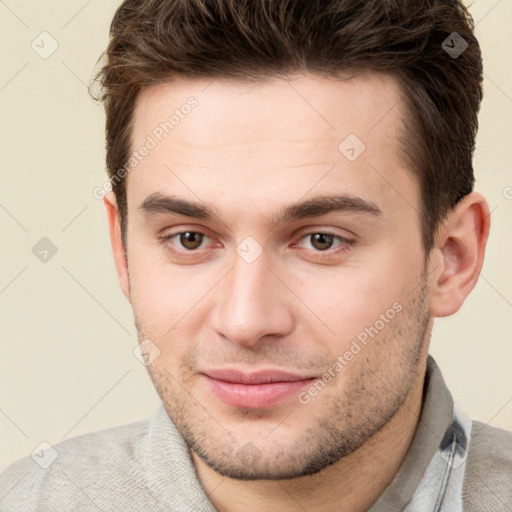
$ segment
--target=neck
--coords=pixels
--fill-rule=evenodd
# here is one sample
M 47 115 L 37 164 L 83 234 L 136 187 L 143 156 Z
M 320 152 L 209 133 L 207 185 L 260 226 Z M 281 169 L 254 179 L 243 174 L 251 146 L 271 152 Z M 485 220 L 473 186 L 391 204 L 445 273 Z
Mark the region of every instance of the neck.
M 210 499 L 219 512 L 232 512 L 275 511 L 286 512 L 300 509 L 312 512 L 362 512 L 367 510 L 378 498 L 394 478 L 403 460 L 412 441 L 421 413 L 424 377 L 423 370 L 403 405 L 391 420 L 377 433 L 355 452 L 316 474 L 287 480 L 265 480 L 243 481 L 226 478 L 218 474 L 192 453 L 199 479 Z

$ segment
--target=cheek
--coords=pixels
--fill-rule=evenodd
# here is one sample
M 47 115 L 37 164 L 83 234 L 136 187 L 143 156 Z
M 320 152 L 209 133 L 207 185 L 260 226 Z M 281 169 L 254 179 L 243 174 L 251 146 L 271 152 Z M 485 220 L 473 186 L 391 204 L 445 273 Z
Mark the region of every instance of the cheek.
M 164 336 L 168 330 L 172 328 L 184 313 L 182 310 L 185 303 L 183 285 L 179 278 L 169 265 L 157 263 L 150 250 L 134 252 L 129 255 L 130 293 L 131 304 L 136 318 L 144 332 L 145 336 L 152 336 L 159 339 Z
M 145 249 L 133 254 L 129 265 L 131 289 L 131 303 L 141 336 L 150 338 L 160 346 L 161 351 L 173 350 L 173 357 L 177 357 L 176 351 L 180 349 L 180 340 L 188 339 L 188 344 L 197 337 L 200 330 L 205 321 L 206 307 L 209 297 L 204 298 L 206 293 L 214 287 L 219 275 L 209 267 L 172 265 L 167 261 L 162 261 L 162 253 Z
M 371 261 L 349 268 L 341 267 L 330 272 L 316 273 L 301 281 L 297 294 L 312 313 L 309 325 L 317 331 L 323 329 L 328 335 L 331 330 L 338 341 L 337 350 L 344 350 L 347 344 L 361 332 L 379 322 L 377 327 L 381 327 L 381 314 L 387 320 L 392 317 L 391 323 L 396 324 L 395 315 L 396 309 L 402 309 L 409 299 L 408 295 L 420 284 L 422 267 L 417 260 L 402 258 L 398 252 L 389 252 L 382 254 L 375 254 Z M 386 327 L 390 324 L 385 322 Z

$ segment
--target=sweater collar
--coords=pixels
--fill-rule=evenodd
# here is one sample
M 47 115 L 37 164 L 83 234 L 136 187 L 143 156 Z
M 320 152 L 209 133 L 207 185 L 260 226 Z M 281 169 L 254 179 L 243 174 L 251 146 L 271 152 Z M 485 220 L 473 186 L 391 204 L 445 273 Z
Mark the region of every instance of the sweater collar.
M 429 355 L 427 362 L 427 368 L 425 376 L 422 411 L 414 436 L 408 451 L 395 477 L 368 512 L 402 512 L 413 498 L 419 489 L 424 488 L 424 476 L 443 443 L 445 435 L 453 421 L 454 405 L 452 396 L 445 383 L 440 370 L 434 359 Z
M 438 452 L 447 431 L 452 423 L 454 407 L 453 399 L 433 358 L 429 355 L 427 363 L 421 416 L 412 442 L 397 474 L 368 512 L 402 512 L 415 495 L 429 466 Z M 144 446 L 146 475 L 149 488 L 157 499 L 174 510 L 209 512 L 217 511 L 207 496 L 198 478 L 189 450 L 180 434 L 166 412 L 164 406 L 160 405 L 150 422 L 149 433 Z

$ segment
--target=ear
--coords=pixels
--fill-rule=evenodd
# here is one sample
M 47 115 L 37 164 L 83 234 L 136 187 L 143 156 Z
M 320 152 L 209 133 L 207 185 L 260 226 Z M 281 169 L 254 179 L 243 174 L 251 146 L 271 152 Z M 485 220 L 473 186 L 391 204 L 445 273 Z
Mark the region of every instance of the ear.
M 121 288 L 124 294 L 130 302 L 130 285 L 126 257 L 121 234 L 119 215 L 116 198 L 114 193 L 111 191 L 106 193 L 103 201 L 106 211 L 112 249 L 115 263 Z
M 451 315 L 458 311 L 466 298 L 475 286 L 481 270 L 490 226 L 490 214 L 488 204 L 481 194 L 472 192 L 461 200 L 450 213 L 437 231 L 435 245 L 430 254 L 430 270 L 429 283 L 431 300 L 430 305 L 430 312 L 433 317 L 442 317 Z

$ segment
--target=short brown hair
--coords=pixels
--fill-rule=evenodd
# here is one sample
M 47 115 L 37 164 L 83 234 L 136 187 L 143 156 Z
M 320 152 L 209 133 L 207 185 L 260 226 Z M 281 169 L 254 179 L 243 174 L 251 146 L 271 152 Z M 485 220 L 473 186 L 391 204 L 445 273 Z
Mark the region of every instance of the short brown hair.
M 126 248 L 127 209 L 126 200 L 126 177 L 120 180 L 116 173 L 125 166 L 131 151 L 131 132 L 136 99 L 143 86 L 171 81 L 173 76 L 256 80 L 271 76 L 283 77 L 296 72 L 307 72 L 335 78 L 344 70 L 385 72 L 395 77 L 401 85 L 406 108 L 405 137 L 401 144 L 419 181 L 421 192 L 421 227 L 424 246 L 427 254 L 433 246 L 435 230 L 451 208 L 474 188 L 472 159 L 478 122 L 477 115 L 482 97 L 482 65 L 480 48 L 473 32 L 473 19 L 459 0 L 221 0 L 125 0 L 118 9 L 111 24 L 109 45 L 103 55 L 106 61 L 92 83 L 100 83 L 100 92 L 92 96 L 104 103 L 106 115 L 107 168 L 118 203 L 123 240 Z M 465 50 L 459 56 L 447 51 L 455 45 L 453 36 Z

